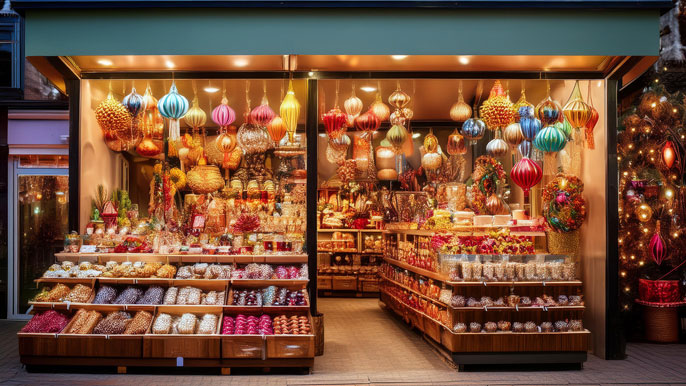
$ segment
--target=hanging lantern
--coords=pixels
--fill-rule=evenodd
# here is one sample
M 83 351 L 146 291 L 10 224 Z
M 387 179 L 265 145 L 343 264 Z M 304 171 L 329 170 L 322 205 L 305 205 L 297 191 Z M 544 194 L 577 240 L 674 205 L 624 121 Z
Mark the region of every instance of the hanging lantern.
M 515 184 L 522 188 L 526 197 L 528 197 L 530 188 L 536 185 L 541 181 L 543 173 L 541 168 L 538 164 L 527 157 L 524 157 L 513 166 L 510 172 L 510 177 Z
M 530 113 L 533 118 L 534 105 L 526 100 L 525 90 L 523 86 L 522 88 L 520 97 L 518 101 L 514 103 L 513 108 L 515 112 L 515 122 L 519 122 L 522 116 L 522 109 L 524 108 L 525 115 Z
M 127 109 L 118 101 L 114 97 L 111 90 L 104 101 L 99 104 L 95 110 L 96 119 L 104 133 L 114 134 L 120 131 L 130 130 L 132 122 L 132 118 Z
M 161 115 L 169 120 L 169 137 L 172 141 L 176 141 L 180 136 L 180 125 L 179 120 L 185 115 L 189 108 L 188 100 L 183 96 L 178 93 L 175 83 L 172 83 L 169 93 L 161 98 L 158 103 L 158 108 Z
M 662 155 L 663 161 L 667 169 L 671 169 L 674 164 L 676 158 L 676 154 L 673 143 L 670 140 L 666 141 L 662 149 Z
M 599 114 L 597 110 L 591 105 L 589 105 L 591 113 L 590 117 L 585 127 L 585 135 L 588 146 L 591 150 L 595 148 L 594 142 L 593 131 L 599 119 Z
M 655 233 L 651 238 L 649 246 L 651 257 L 655 263 L 659 265 L 663 262 L 667 255 L 666 244 L 660 233 L 661 232 L 660 221 L 657 221 Z
M 566 144 L 566 137 L 564 133 L 555 126 L 545 126 L 536 136 L 533 143 L 536 148 L 545 153 L 553 153 L 558 152 L 564 148 Z
M 371 105 L 369 110 L 375 114 L 379 119 L 382 122 L 388 119 L 390 115 L 390 108 L 386 105 L 382 101 L 380 93 L 377 93 L 375 101 Z
M 387 133 L 386 138 L 397 151 L 401 148 L 406 139 L 408 134 L 406 128 L 401 125 L 393 125 Z
M 251 123 L 245 123 L 238 129 L 237 136 L 237 145 L 247 154 L 263 153 L 267 151 L 270 144 L 270 140 L 267 134 L 259 125 Z
M 513 123 L 508 125 L 503 132 L 503 139 L 511 146 L 515 147 L 519 145 L 525 139 L 523 134 L 522 129 L 519 123 Z
M 251 122 L 255 123 L 261 126 L 265 127 L 274 119 L 276 115 L 274 111 L 270 107 L 266 95 L 264 95 L 262 99 L 261 104 L 253 109 L 250 114 Z
M 349 122 L 350 120 L 349 126 L 352 126 L 352 122 L 359 116 L 363 108 L 363 104 L 362 100 L 355 95 L 355 91 L 353 87 L 352 95 L 344 101 L 344 109 L 348 116 Z
M 568 141 L 572 140 L 573 127 L 570 123 L 570 122 L 563 118 L 563 120 L 564 121 L 555 123 L 554 126 L 564 133 L 567 140 Z
M 496 158 L 502 157 L 508 153 L 509 148 L 506 142 L 500 138 L 496 138 L 490 141 L 489 141 L 486 147 L 486 150 L 488 154 Z
M 372 132 L 377 130 L 380 126 L 381 121 L 371 110 L 360 115 L 354 119 L 354 123 L 356 128 L 361 131 L 366 132 Z
M 510 101 L 499 80 L 496 80 L 490 92 L 489 97 L 482 105 L 480 109 L 480 115 L 489 130 L 495 130 L 505 127 L 514 121 L 513 106 L 512 102 Z
M 520 119 L 519 124 L 525 139 L 529 141 L 533 141 L 537 133 L 542 129 L 541 121 L 533 117 L 533 109 L 529 110 L 528 106 L 520 109 Z M 530 110 L 532 113 L 530 116 L 528 114 Z M 526 114 L 521 114 L 523 112 Z
M 294 139 L 294 135 L 296 131 L 300 110 L 300 104 L 297 99 L 293 87 L 292 80 L 290 80 L 287 93 L 282 102 L 280 108 L 280 116 L 285 122 L 288 135 L 288 141 L 289 145 L 295 145 Z
M 460 86 L 458 97 L 458 101 L 451 106 L 450 112 L 450 116 L 453 121 L 459 122 L 463 122 L 470 118 L 472 114 L 472 109 L 468 104 L 464 102 L 464 98 L 463 96 L 461 87 Z
M 530 157 L 531 155 L 532 142 L 528 140 L 524 140 L 519 144 L 518 149 L 522 157 Z
M 389 97 L 388 100 L 389 104 L 390 104 L 398 109 L 404 108 L 410 101 L 410 96 L 406 93 L 400 89 L 399 84 L 397 88 Z
M 267 131 L 274 143 L 278 145 L 278 144 L 286 133 L 286 126 L 283 120 L 278 115 L 267 125 Z
M 558 103 L 552 100 L 550 96 L 548 96 L 536 106 L 536 115 L 543 125 L 549 126 L 561 121 L 563 116 L 562 109 Z
M 145 108 L 142 119 L 142 125 L 141 129 L 144 134 L 151 134 L 153 138 L 162 139 L 164 130 L 164 120 L 159 111 L 157 106 L 159 101 L 152 95 L 151 87 L 148 85 L 144 94 Z
M 324 124 L 325 129 L 327 134 L 331 139 L 340 137 L 346 130 L 347 115 L 338 108 L 335 107 L 328 112 L 323 114 L 322 114 L 321 118 Z
M 438 148 L 438 140 L 436 136 L 433 133 L 433 132 L 431 128 L 430 131 L 425 137 L 423 142 L 424 148 L 427 153 L 433 153 L 437 152 Z
M 194 129 L 197 129 L 205 125 L 207 118 L 206 114 L 199 106 L 199 102 L 197 96 L 194 96 L 192 103 L 192 107 L 188 111 L 183 118 L 188 125 Z
M 224 94 L 220 104 L 213 109 L 212 114 L 212 118 L 213 122 L 222 128 L 228 127 L 234 122 L 236 118 L 235 112 L 228 104 L 228 100 Z
M 455 129 L 452 134 L 448 135 L 448 141 L 446 147 L 446 152 L 450 155 L 461 155 L 466 154 L 467 150 L 464 137 Z
M 579 82 L 578 79 L 575 83 L 573 90 L 568 101 L 563 108 L 563 113 L 566 119 L 571 125 L 571 127 L 578 130 L 585 127 L 591 117 L 591 109 L 583 100 L 579 86 Z

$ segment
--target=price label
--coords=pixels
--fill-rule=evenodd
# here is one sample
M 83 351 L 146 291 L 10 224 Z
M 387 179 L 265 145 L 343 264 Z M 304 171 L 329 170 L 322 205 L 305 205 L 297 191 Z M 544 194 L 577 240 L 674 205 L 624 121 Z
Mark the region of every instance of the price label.
M 82 245 L 80 248 L 79 253 L 95 253 L 96 251 L 96 245 Z

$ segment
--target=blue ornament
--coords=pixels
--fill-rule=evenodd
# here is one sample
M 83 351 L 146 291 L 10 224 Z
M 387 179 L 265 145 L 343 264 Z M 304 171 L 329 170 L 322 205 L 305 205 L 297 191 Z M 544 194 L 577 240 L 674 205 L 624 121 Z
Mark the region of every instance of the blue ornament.
M 523 133 L 526 140 L 533 141 L 537 134 L 541 130 L 542 124 L 541 126 L 541 121 L 536 118 L 532 116 L 522 116 L 520 120 L 520 125 Z
M 131 115 L 135 118 L 141 113 L 145 110 L 146 106 L 145 100 L 143 96 L 137 93 L 135 87 L 133 87 L 131 93 L 124 97 L 122 103 L 127 109 Z
M 481 119 L 475 118 L 470 118 L 463 123 L 460 133 L 467 139 L 474 143 L 483 137 L 486 129 L 486 124 Z
M 519 144 L 518 149 L 520 153 L 523 157 L 526 157 L 531 158 L 532 142 L 528 140 L 524 140 L 526 141 L 523 141 Z
M 565 134 L 561 130 L 554 126 L 545 126 L 536 136 L 533 143 L 536 148 L 545 153 L 553 153 L 558 152 L 564 148 L 567 142 Z
M 525 105 L 527 106 L 521 106 L 518 111 L 518 115 L 519 114 L 521 118 L 529 117 L 533 118 L 534 116 L 534 107 L 529 105 Z

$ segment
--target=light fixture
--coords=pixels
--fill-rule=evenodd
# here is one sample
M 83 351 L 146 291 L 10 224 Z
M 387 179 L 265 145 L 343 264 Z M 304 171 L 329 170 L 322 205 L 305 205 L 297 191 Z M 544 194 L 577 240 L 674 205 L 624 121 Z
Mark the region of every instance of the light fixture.
M 314 72 L 313 71 L 309 71 L 308 74 L 308 76 L 312 77 L 313 75 L 314 77 Z
M 247 59 L 243 58 L 237 58 L 239 59 L 235 59 L 233 63 L 236 67 L 244 67 L 248 65 L 249 64 Z
M 459 63 L 465 65 L 469 64 L 470 60 L 469 57 L 465 56 L 459 56 L 458 59 Z
M 166 60 L 165 63 L 166 67 L 170 69 L 175 68 L 175 64 L 170 60 Z
M 204 88 L 204 91 L 208 93 L 214 93 L 220 90 L 219 89 L 219 88 L 214 87 L 210 86 Z
M 360 87 L 360 89 L 365 92 L 372 92 L 376 91 L 376 88 L 372 86 L 364 86 Z
M 420 133 L 416 132 L 412 134 L 412 138 L 415 139 L 420 137 Z
M 402 60 L 406 58 L 407 58 L 408 55 L 391 55 L 391 57 L 395 60 Z
M 110 66 L 114 63 L 111 60 L 107 59 L 101 59 L 97 60 L 97 63 L 104 66 Z

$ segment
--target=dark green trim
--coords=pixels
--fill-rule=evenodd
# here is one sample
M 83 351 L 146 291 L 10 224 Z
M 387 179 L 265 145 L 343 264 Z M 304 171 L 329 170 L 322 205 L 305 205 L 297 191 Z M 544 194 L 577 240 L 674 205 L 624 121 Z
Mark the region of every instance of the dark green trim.
M 659 11 L 651 9 L 623 10 L 610 10 L 472 9 L 320 9 L 291 8 L 287 9 L 263 8 L 169 9 L 106 10 L 26 10 L 26 56 L 124 55 L 214 55 L 347 54 L 370 55 L 402 54 L 429 55 L 587 55 L 649 56 L 658 55 L 659 39 Z

